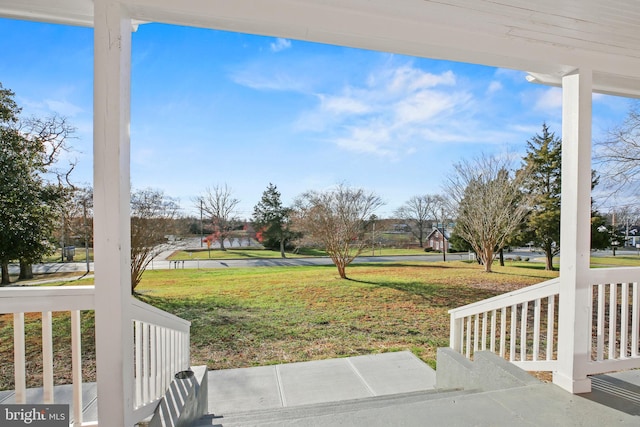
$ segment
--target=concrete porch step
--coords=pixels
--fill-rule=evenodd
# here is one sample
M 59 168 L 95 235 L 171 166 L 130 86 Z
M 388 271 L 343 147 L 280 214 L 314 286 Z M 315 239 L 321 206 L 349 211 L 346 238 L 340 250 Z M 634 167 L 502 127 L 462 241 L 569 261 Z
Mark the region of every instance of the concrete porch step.
M 377 426 L 406 425 L 384 415 L 392 412 L 397 408 L 415 405 L 421 407 L 431 400 L 446 399 L 452 401 L 473 391 L 453 390 L 426 390 L 414 392 L 371 397 L 288 407 L 232 413 L 224 415 L 210 414 L 202 418 L 196 427 L 240 427 L 263 426 L 331 426 L 335 425 L 356 426 Z
M 539 384 L 485 392 L 477 391 L 421 392 L 408 394 L 322 404 L 249 413 L 242 413 L 219 416 L 211 415 L 205 417 L 195 426 L 236 427 L 262 426 L 267 427 L 285 426 L 308 427 L 345 426 L 353 427 L 424 426 L 496 426 L 500 427 L 525 426 L 555 426 L 559 427 L 574 426 L 638 426 L 639 418 L 570 394 L 551 384 Z

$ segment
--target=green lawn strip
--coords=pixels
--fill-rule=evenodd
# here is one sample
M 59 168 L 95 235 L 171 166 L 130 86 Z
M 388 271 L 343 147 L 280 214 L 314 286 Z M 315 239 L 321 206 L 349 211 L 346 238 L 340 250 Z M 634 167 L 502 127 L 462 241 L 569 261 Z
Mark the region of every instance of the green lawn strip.
M 640 256 L 628 256 L 626 255 L 624 256 L 591 257 L 591 265 L 594 266 L 640 266 Z

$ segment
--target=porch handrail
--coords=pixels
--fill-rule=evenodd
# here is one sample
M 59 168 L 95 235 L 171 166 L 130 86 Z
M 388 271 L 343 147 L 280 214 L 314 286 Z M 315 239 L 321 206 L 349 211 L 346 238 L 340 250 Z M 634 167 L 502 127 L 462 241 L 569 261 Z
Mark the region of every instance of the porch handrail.
M 40 312 L 42 317 L 43 396 L 43 403 L 54 403 L 53 352 L 52 323 L 52 312 L 69 312 L 71 317 L 72 389 L 74 427 L 82 425 L 82 408 L 81 323 L 80 310 L 93 310 L 95 306 L 93 286 L 40 286 L 38 287 L 9 287 L 0 289 L 0 314 L 13 314 L 14 338 L 14 349 L 15 403 L 20 404 L 26 403 L 26 350 L 25 327 L 25 313 Z
M 524 369 L 547 371 L 554 370 L 556 363 L 557 304 L 560 285 L 559 277 L 544 282 L 481 301 L 450 310 L 450 347 L 471 359 L 476 351 L 489 350 L 503 357 L 508 357 L 511 362 Z
M 131 318 L 134 336 L 134 362 L 135 386 L 133 414 L 135 420 L 141 420 L 152 414 L 161 398 L 169 387 L 176 373 L 190 368 L 190 322 L 172 314 L 166 312 L 132 297 L 131 304 Z
M 94 309 L 94 286 L 52 286 L 8 287 L 0 288 L 0 314 L 5 314 L 17 312 L 67 311 L 74 310 L 87 310 Z
M 449 310 L 448 313 L 456 318 L 459 318 L 505 307 L 525 301 L 530 301 L 534 299 L 547 297 L 552 294 L 559 292 L 559 278 L 553 278 L 553 279 L 523 288 L 470 304 Z

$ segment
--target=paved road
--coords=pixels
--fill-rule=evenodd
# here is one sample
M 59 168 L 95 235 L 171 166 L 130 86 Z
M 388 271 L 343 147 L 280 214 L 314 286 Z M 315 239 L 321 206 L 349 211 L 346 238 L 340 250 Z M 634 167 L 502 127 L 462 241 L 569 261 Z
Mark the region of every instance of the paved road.
M 327 257 L 289 258 L 284 259 L 276 258 L 235 259 L 219 260 L 199 260 L 169 261 L 165 259 L 171 252 L 160 254 L 148 267 L 148 269 L 163 269 L 188 268 L 195 269 L 228 268 L 258 267 L 271 266 L 299 266 L 332 265 L 332 260 Z M 423 254 L 419 255 L 377 256 L 362 256 L 355 259 L 354 263 L 386 263 L 416 261 L 438 262 L 443 260 L 442 254 Z M 57 263 L 37 264 L 33 266 L 34 273 L 39 274 L 66 272 L 75 272 L 84 273 L 87 269 L 86 262 L 71 262 L 69 263 Z M 468 259 L 468 254 L 447 254 L 446 261 L 463 260 Z M 525 257 L 533 257 L 531 252 L 514 252 L 507 256 L 512 257 L 518 255 Z M 19 274 L 18 265 L 10 265 L 10 274 Z M 93 263 L 89 264 L 90 271 L 93 271 Z
M 148 269 L 167 269 L 184 268 L 197 269 L 258 267 L 271 266 L 299 266 L 332 265 L 332 260 L 327 257 L 293 258 L 282 259 L 278 258 L 211 260 L 200 260 L 168 261 L 164 258 L 170 255 L 171 251 L 167 251 L 159 256 L 149 265 Z M 354 263 L 386 263 L 416 261 L 437 262 L 442 260 L 442 254 L 423 254 L 419 255 L 377 256 L 362 256 L 355 259 Z M 84 273 L 87 269 L 86 262 L 76 263 L 58 263 L 38 264 L 34 265 L 34 274 L 65 272 L 75 272 Z M 544 255 L 539 252 L 531 252 L 527 250 L 520 250 L 505 254 L 505 258 L 512 258 L 516 256 L 526 257 L 533 261 L 544 262 Z M 469 259 L 467 253 L 463 254 L 447 254 L 446 261 L 463 260 Z M 612 251 L 598 251 L 592 253 L 592 256 L 610 256 Z M 638 251 L 617 251 L 617 255 L 638 255 Z M 19 274 L 18 265 L 10 265 L 10 274 Z M 90 270 L 93 271 L 93 263 L 90 263 Z

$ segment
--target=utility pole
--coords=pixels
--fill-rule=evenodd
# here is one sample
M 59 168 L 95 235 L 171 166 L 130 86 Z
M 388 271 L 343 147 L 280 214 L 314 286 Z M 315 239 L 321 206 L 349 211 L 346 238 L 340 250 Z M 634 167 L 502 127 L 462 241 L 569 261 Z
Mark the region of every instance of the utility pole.
M 443 261 L 447 262 L 446 261 L 447 241 L 446 243 L 445 232 L 446 229 L 445 224 L 445 216 L 444 209 L 443 207 L 441 211 L 442 217 L 442 237 L 443 247 L 442 245 L 443 252 L 442 250 L 443 256 Z
M 372 256 L 375 256 L 375 221 L 373 222 L 372 237 Z
M 61 262 L 64 263 L 65 261 L 65 234 L 64 236 L 65 230 L 65 219 L 64 210 L 62 213 L 62 220 L 61 241 Z
M 203 228 L 203 201 L 204 200 L 200 199 L 200 213 L 201 219 L 201 249 L 203 246 L 203 241 L 204 237 Z

